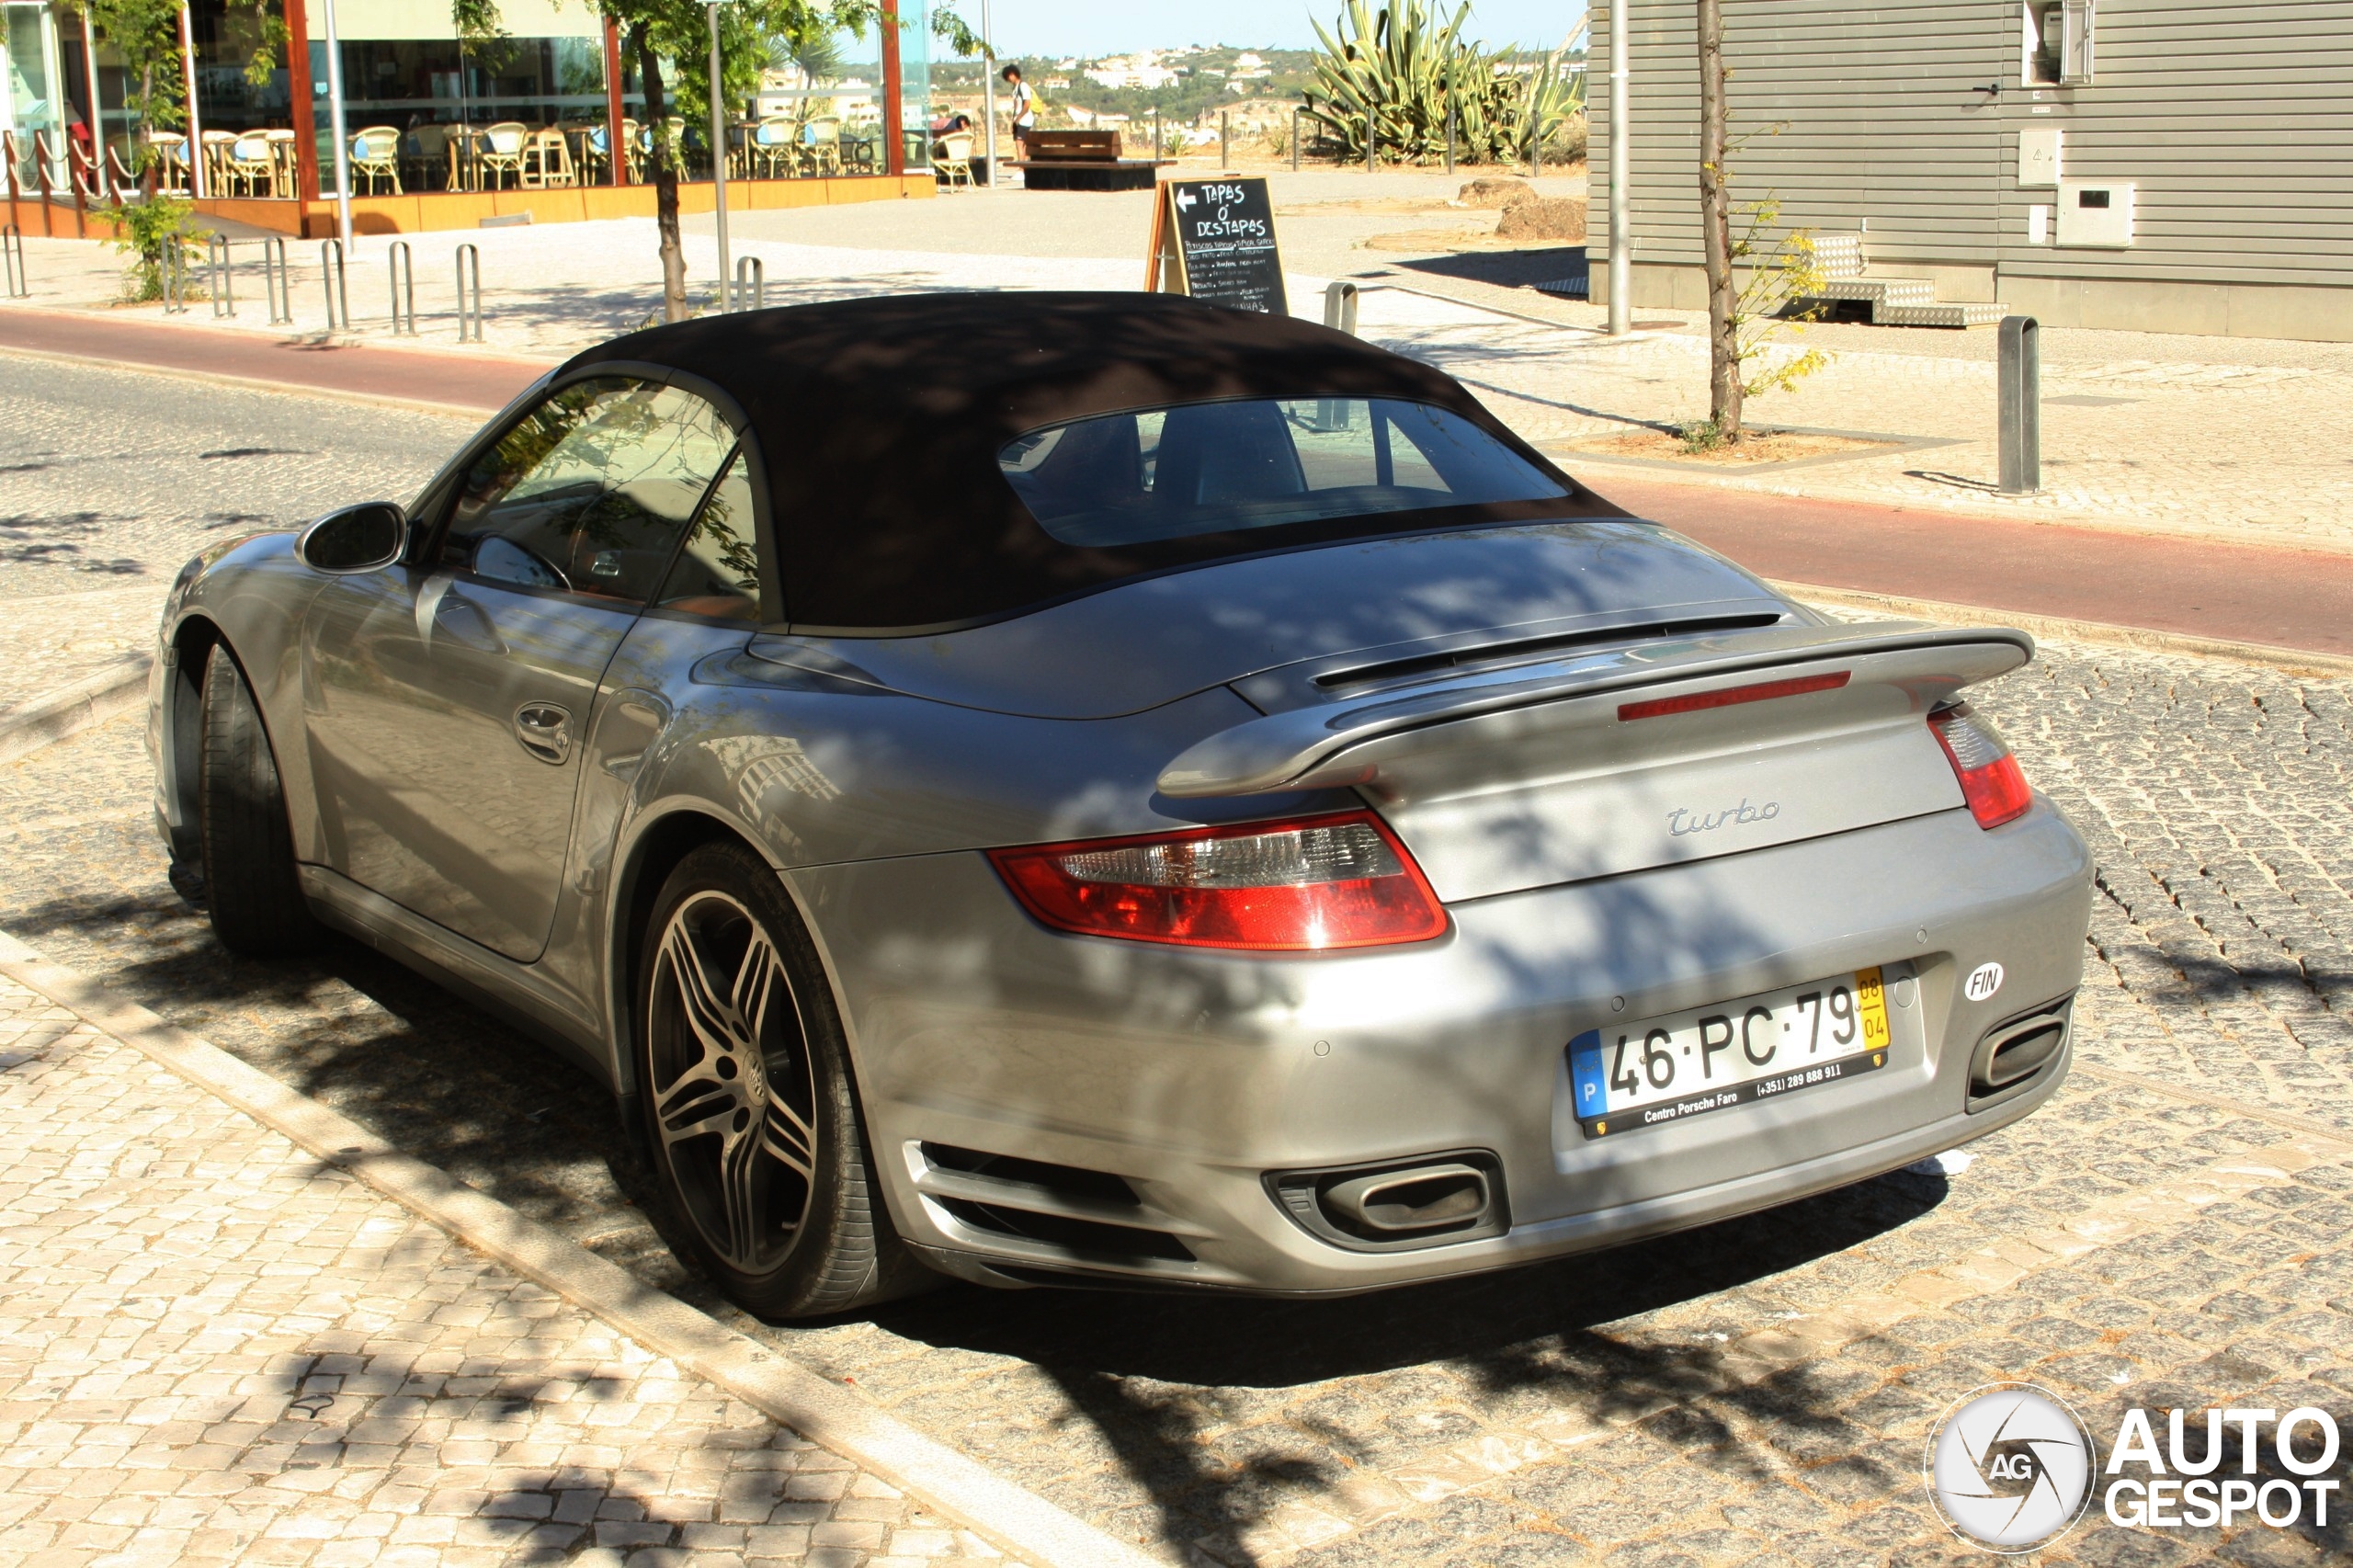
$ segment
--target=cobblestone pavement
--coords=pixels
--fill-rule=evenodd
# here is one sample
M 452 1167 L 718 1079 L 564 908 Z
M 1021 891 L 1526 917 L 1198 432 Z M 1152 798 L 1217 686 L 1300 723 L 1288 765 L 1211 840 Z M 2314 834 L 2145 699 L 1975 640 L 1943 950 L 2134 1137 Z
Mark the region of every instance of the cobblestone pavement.
M 1929 1172 L 1907 1172 L 1699 1232 L 1555 1266 L 1331 1304 L 950 1289 L 850 1321 L 777 1329 L 729 1319 L 1077 1513 L 1180 1557 L 1233 1564 L 1936 1562 L 1958 1550 L 1926 1508 L 1917 1467 L 1927 1426 L 1956 1393 L 1995 1378 L 2029 1377 L 2064 1394 L 2105 1437 L 2122 1407 L 2353 1405 L 2353 686 L 2219 662 L 2053 643 L 2039 663 L 1983 694 L 2029 770 L 2085 830 L 2102 864 L 2074 1080 L 2047 1109 Z M 598 1090 L 554 1058 L 381 960 L 347 947 L 300 966 L 228 960 L 165 884 L 134 722 L 121 721 L 0 770 L 0 926 L 686 1298 L 717 1306 L 661 1243 L 665 1217 Z M 2326 1530 L 2131 1534 L 2094 1520 L 2050 1557 L 2093 1563 L 2316 1562 L 2353 1549 L 2338 1513 Z
M 394 1203 L 11 981 L 0 979 L 0 1560 L 29 1568 L 221 1563 L 417 1568 L 530 1562 L 938 1565 L 1004 1558 L 868 1474 L 626 1340 L 551 1292 L 507 1274 Z

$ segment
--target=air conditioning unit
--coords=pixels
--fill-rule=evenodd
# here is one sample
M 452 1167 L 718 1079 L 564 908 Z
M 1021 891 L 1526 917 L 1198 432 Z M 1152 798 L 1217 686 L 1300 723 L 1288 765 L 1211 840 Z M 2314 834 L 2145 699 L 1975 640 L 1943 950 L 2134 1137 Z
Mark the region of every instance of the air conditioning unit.
M 2131 183 L 2062 181 L 2059 186 L 2056 241 L 2061 247 L 2126 248 L 2133 243 L 2135 186 Z

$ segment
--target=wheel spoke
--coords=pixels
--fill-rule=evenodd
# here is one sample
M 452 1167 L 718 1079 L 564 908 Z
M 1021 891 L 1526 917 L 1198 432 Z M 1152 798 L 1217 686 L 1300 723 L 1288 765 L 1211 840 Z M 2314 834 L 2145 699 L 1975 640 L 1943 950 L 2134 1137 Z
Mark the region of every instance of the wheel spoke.
M 726 1133 L 732 1130 L 734 1115 L 745 1105 L 741 1079 L 732 1082 L 717 1076 L 707 1059 L 660 1091 L 655 1113 L 666 1142 L 672 1143 L 713 1132 Z
M 692 1031 L 704 1051 L 706 1064 L 715 1055 L 732 1054 L 738 1041 L 730 1027 L 733 1009 L 711 989 L 709 977 L 683 921 L 673 926 L 665 941 L 663 953 L 676 979 L 683 1012 Z
M 771 1098 L 760 1126 L 760 1149 L 807 1181 L 814 1181 L 815 1140 L 814 1130 L 798 1112 L 779 1099 Z
M 757 1239 L 761 1218 L 757 1189 L 759 1140 L 748 1135 L 731 1140 L 722 1150 L 721 1164 L 722 1202 L 726 1211 L 726 1226 L 735 1260 L 742 1266 L 751 1266 L 758 1256 Z
M 745 1038 L 756 1047 L 764 1040 L 763 1029 L 766 1014 L 781 973 L 779 959 L 766 933 L 756 928 L 733 985 L 733 998 L 735 1016 L 745 1031 Z

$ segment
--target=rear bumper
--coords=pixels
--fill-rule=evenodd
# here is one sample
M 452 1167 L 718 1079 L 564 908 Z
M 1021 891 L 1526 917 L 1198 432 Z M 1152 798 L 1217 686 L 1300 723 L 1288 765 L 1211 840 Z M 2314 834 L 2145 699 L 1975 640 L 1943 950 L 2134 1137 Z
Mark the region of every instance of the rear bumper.
M 2067 1051 L 1986 1108 L 1969 1108 L 1968 1060 L 1987 1029 L 2075 991 L 2088 914 L 2091 864 L 2079 837 L 2040 801 L 2025 818 L 1987 834 L 1959 810 L 1735 857 L 1456 904 L 1449 936 L 1414 948 L 1313 958 L 1211 953 L 1049 934 L 1023 917 L 978 854 L 924 857 L 790 872 L 838 984 L 883 1186 L 901 1233 L 944 1267 L 978 1278 L 1064 1273 L 1289 1294 L 1344 1292 L 1535 1261 L 1719 1220 L 1853 1182 L 1969 1141 L 2032 1111 L 2065 1076 Z M 1585 1142 L 1567 1112 L 1566 1042 L 1584 1028 L 1720 1002 L 1871 965 L 1911 965 L 1917 981 L 1881 1072 L 1618 1137 Z M 1310 1233 L 1269 1192 L 1267 1173 L 1415 1158 L 1451 1151 L 1492 1153 L 1510 1222 L 1498 1235 L 1406 1251 L 1355 1251 Z M 980 1152 L 1121 1177 L 1133 1204 L 944 1173 L 926 1147 Z M 1972 1001 L 1961 980 L 1989 960 L 2006 971 L 1996 994 Z

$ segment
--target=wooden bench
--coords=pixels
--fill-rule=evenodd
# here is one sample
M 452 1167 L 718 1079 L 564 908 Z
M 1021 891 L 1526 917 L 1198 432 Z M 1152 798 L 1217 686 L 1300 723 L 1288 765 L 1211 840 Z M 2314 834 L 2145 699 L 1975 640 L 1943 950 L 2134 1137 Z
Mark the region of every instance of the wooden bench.
M 1158 168 L 1176 162 L 1172 159 L 1134 159 L 1122 157 L 1121 134 L 1116 131 L 1033 131 L 1026 137 L 1026 156 L 1012 165 L 1023 170 L 1026 189 L 1117 190 L 1150 188 L 1156 183 Z

